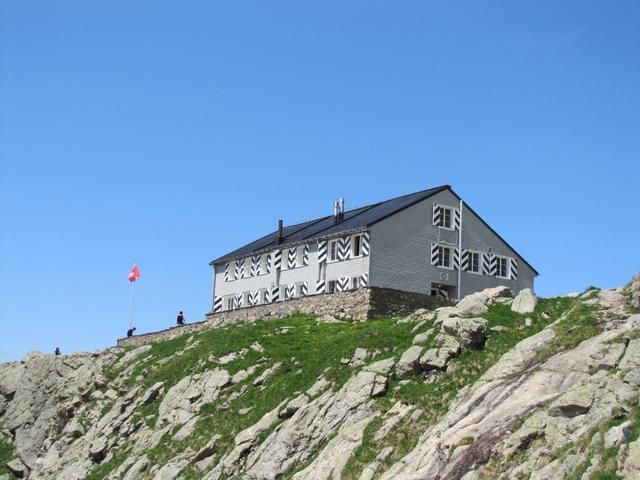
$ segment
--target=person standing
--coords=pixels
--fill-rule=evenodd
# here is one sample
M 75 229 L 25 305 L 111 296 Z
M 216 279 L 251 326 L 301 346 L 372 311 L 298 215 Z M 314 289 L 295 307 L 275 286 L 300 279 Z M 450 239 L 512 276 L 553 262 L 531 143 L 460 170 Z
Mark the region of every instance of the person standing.
M 180 311 L 177 317 L 177 325 L 184 325 L 184 316 L 182 311 Z
M 135 327 L 131 328 L 127 331 L 127 337 L 129 337 L 133 336 L 133 334 L 136 329 Z

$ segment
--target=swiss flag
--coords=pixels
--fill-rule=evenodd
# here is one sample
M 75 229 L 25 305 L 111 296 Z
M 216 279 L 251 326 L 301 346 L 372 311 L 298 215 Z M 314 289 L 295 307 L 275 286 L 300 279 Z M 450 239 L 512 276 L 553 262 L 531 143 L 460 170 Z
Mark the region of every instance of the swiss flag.
M 131 282 L 135 282 L 137 278 L 141 276 L 136 262 L 134 265 L 129 275 L 128 276 L 128 280 Z

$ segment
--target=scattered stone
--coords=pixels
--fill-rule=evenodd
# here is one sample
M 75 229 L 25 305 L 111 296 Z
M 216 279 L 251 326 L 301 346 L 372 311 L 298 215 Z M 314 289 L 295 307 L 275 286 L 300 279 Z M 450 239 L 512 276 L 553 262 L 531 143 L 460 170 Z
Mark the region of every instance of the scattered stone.
M 533 322 L 531 318 L 530 317 L 526 317 L 524 321 L 525 327 L 529 328 L 530 327 L 532 326 Z
M 357 348 L 354 353 L 352 358 L 348 362 L 349 367 L 359 367 L 365 364 L 365 363 L 370 357 L 369 353 L 368 353 L 367 349 L 363 348 Z
M 411 343 L 414 345 L 424 345 L 427 343 L 431 336 L 433 332 L 433 327 L 425 332 L 422 333 L 415 336 Z
M 14 475 L 19 478 L 24 478 L 28 473 L 28 469 L 19 458 L 14 458 L 6 464 L 7 469 Z
M 331 384 L 324 376 L 320 376 L 316 381 L 313 386 L 309 388 L 306 393 L 310 397 L 315 397 L 327 388 Z
M 606 449 L 611 448 L 620 444 L 624 442 L 631 432 L 631 427 L 632 425 L 631 421 L 627 421 L 617 426 L 614 426 L 605 433 L 604 438 L 604 444 Z
M 457 318 L 453 317 L 445 320 L 441 326 L 444 332 L 456 338 L 459 342 L 462 348 L 475 347 L 479 347 L 483 346 L 486 339 L 485 334 L 488 322 L 484 319 L 480 318 Z
M 522 314 L 535 312 L 534 311 L 537 304 L 537 298 L 530 288 L 525 288 L 520 291 L 515 297 L 511 306 L 511 311 Z
M 553 402 L 549 409 L 549 415 L 554 416 L 574 417 L 588 412 L 591 407 L 597 385 L 589 384 L 585 384 L 571 389 Z
M 309 397 L 305 394 L 301 394 L 292 400 L 278 413 L 278 417 L 282 419 L 286 419 L 291 417 L 301 408 L 309 402 Z
M 249 413 L 253 408 L 254 407 L 246 407 L 238 410 L 238 414 L 242 416 L 243 416 Z
M 145 455 L 136 461 L 129 469 L 123 478 L 123 480 L 136 480 L 140 479 L 147 470 L 150 464 L 149 460 Z
M 392 447 L 385 447 L 380 452 L 373 461 L 366 466 L 363 471 L 358 480 L 372 480 L 382 464 L 391 453 L 393 452 L 394 448 Z
M 418 372 L 419 360 L 423 350 L 423 347 L 415 345 L 406 350 L 402 355 L 395 367 L 395 375 L 397 379 L 406 379 Z
M 388 435 L 391 430 L 410 412 L 414 409 L 412 405 L 405 404 L 399 401 L 385 414 L 389 417 L 378 430 L 375 434 L 373 438 L 375 442 L 378 442 Z
M 220 434 L 215 434 L 208 443 L 197 452 L 194 458 L 194 461 L 200 461 L 214 454 L 217 450 L 216 444 L 222 437 Z
M 328 324 L 345 323 L 342 321 L 337 319 L 331 315 L 327 314 L 317 317 L 316 322 L 319 323 L 330 323 Z
M 263 353 L 264 352 L 264 348 L 258 341 L 254 341 L 250 346 L 251 349 L 259 353 Z
M 387 376 L 389 375 L 395 365 L 395 357 L 391 357 L 386 359 L 380 360 L 369 365 L 365 366 L 363 370 L 378 373 Z
M 627 478 L 632 479 L 636 479 L 640 474 L 640 438 L 629 444 L 625 462 L 623 470 L 623 475 Z
M 416 409 L 411 415 L 409 419 L 411 423 L 413 423 L 420 419 L 424 414 L 424 410 L 420 409 Z
M 90 445 L 88 454 L 90 459 L 94 462 L 97 463 L 101 462 L 105 457 L 109 446 L 106 437 L 99 437 Z
M 254 380 L 253 385 L 256 386 L 260 386 L 274 375 L 275 375 L 282 365 L 282 362 L 276 362 L 273 366 L 265 370 L 259 377 Z
M 497 325 L 489 328 L 490 331 L 499 332 L 503 331 L 508 330 L 505 326 L 499 325 Z

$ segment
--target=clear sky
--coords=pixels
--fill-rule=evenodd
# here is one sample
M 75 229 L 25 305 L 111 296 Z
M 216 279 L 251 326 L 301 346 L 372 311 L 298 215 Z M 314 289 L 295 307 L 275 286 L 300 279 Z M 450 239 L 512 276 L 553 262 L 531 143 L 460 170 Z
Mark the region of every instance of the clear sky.
M 539 295 L 550 296 L 597 286 L 622 286 L 640 267 L 638 195 L 640 171 L 640 1 L 435 2 L 431 1 L 216 2 L 58 1 L 0 0 L 0 262 L 0 361 L 19 359 L 31 349 L 68 352 L 108 347 L 127 330 L 130 290 L 126 275 L 137 258 L 142 275 L 137 284 L 135 318 L 139 333 L 174 325 L 177 310 L 184 310 L 188 321 L 201 321 L 210 307 L 211 259 L 273 230 L 279 217 L 292 224 L 331 213 L 333 200 L 343 195 L 350 208 L 447 183 L 541 272 L 536 284 Z

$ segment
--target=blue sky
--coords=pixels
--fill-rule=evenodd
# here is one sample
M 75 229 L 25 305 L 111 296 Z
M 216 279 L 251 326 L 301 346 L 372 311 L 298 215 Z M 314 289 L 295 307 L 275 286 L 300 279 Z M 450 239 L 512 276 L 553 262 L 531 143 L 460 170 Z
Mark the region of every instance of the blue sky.
M 549 296 L 596 286 L 622 286 L 640 267 L 638 197 L 640 166 L 640 3 L 633 1 L 438 2 L 422 1 L 366 2 L 42 2 L 0 1 L 0 361 L 19 359 L 30 350 L 91 350 L 112 345 L 127 329 L 130 291 L 126 277 L 136 257 L 142 274 L 137 284 L 136 323 L 140 332 L 172 326 L 177 310 L 184 310 L 188 321 L 201 320 L 210 307 L 211 259 L 274 229 L 278 217 L 290 224 L 330 213 L 333 200 L 344 195 L 348 208 L 447 183 L 539 270 L 537 293 Z

